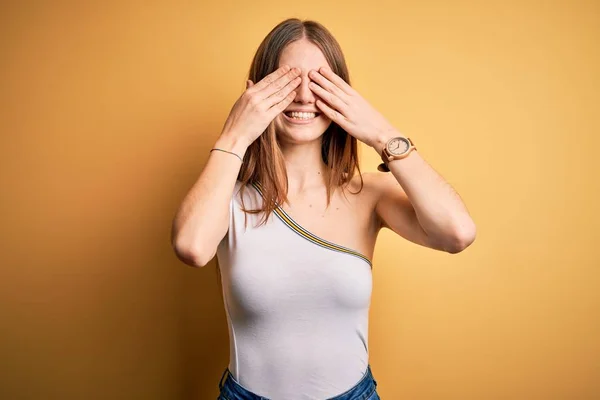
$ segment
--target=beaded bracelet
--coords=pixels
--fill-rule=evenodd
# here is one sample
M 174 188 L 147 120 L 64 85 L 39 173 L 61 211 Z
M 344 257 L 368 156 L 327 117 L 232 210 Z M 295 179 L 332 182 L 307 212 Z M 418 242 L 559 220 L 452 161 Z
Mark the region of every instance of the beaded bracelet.
M 225 150 L 218 148 L 214 148 L 209 151 L 212 152 L 213 150 L 217 150 L 228 153 L 232 154 L 239 158 L 242 163 L 243 163 L 243 161 L 241 157 L 237 154 L 233 152 Z

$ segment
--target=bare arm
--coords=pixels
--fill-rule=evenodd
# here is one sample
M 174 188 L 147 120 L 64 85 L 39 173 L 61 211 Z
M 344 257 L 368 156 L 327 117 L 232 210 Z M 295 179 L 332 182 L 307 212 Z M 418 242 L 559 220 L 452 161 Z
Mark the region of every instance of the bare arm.
M 173 220 L 171 236 L 171 244 L 178 258 L 188 265 L 200 267 L 205 265 L 214 257 L 219 243 L 227 233 L 229 222 L 229 206 L 241 164 L 240 160 L 234 155 L 219 151 L 212 151 L 204 168 L 199 177 L 182 202 Z M 246 90 L 234 105 L 228 117 L 222 132 L 214 147 L 233 152 L 239 155 L 242 159 L 249 145 L 264 132 L 270 122 L 285 109 L 294 99 L 296 94 L 294 90 L 300 83 L 299 70 L 284 65 L 255 84 L 249 79 Z
M 413 151 L 408 157 L 389 162 L 390 177 L 373 175 L 378 192 L 378 199 L 375 210 L 383 226 L 418 244 L 451 253 L 457 253 L 465 249 L 475 240 L 476 227 L 459 195 L 418 153 Z M 322 67 L 318 70 L 310 70 L 309 77 L 313 80 L 308 87 L 319 97 L 315 103 L 325 114 L 350 134 L 373 148 L 381 155 L 383 147 L 393 137 L 402 135 L 352 87 L 328 67 Z
M 438 250 L 454 254 L 462 251 L 475 241 L 476 227 L 459 195 L 444 178 L 439 175 L 420 155 L 417 151 L 412 151 L 408 157 L 390 162 L 391 175 L 379 177 L 380 194 L 376 210 L 382 221 L 384 226 L 415 243 Z M 402 135 L 395 130 L 382 136 L 372 147 L 380 154 L 387 141 L 392 137 Z
M 212 151 L 205 166 L 197 180 L 183 200 L 173 220 L 171 241 L 177 257 L 186 264 L 200 267 L 205 265 L 214 257 L 218 244 L 226 234 L 228 229 L 230 201 L 241 164 L 240 160 L 234 155 L 219 151 Z M 216 142 L 214 147 L 234 152 L 243 159 L 247 146 L 244 141 L 231 134 L 222 134 Z

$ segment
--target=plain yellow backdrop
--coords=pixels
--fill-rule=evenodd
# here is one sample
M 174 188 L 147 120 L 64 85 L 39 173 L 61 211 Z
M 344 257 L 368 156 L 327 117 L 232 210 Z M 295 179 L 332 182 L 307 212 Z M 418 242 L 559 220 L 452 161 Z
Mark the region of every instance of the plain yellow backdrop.
M 263 37 L 280 21 L 291 16 L 318 20 L 333 32 L 346 54 L 353 86 L 400 130 L 414 140 L 422 156 L 460 193 L 478 227 L 477 241 L 463 253 L 452 255 L 416 246 L 384 229 L 376 246 L 370 332 L 370 358 L 383 400 L 600 399 L 600 321 L 599 178 L 600 4 L 592 1 L 388 1 L 334 2 L 308 1 L 128 1 L 80 2 L 54 1 L 2 2 L 0 9 L 0 152 L 1 162 L 0 399 L 213 399 L 229 354 L 227 328 L 213 260 L 205 269 L 192 269 L 177 260 L 169 244 L 170 222 L 182 198 L 198 176 L 233 104 L 243 89 L 252 56 Z M 361 146 L 362 171 L 375 171 L 380 158 L 371 148 Z

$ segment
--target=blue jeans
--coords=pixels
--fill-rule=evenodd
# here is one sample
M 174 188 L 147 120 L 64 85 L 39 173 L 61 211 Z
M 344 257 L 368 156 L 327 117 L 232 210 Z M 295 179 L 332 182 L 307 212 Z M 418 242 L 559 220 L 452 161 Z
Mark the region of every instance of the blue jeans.
M 357 384 L 345 392 L 336 396 L 325 400 L 381 400 L 376 391 L 377 383 L 373 376 L 369 365 L 364 375 Z M 269 400 L 268 398 L 260 396 L 249 391 L 238 383 L 233 377 L 228 368 L 226 368 L 219 383 L 220 394 L 217 400 Z M 223 377 L 226 380 L 223 382 Z

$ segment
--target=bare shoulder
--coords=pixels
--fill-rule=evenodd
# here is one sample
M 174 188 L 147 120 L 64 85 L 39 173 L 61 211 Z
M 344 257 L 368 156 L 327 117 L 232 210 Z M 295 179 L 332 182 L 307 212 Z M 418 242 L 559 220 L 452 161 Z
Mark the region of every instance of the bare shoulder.
M 353 193 L 358 193 L 356 197 L 359 204 L 360 209 L 365 211 L 371 215 L 371 217 L 375 222 L 378 229 L 386 225 L 381 219 L 377 211 L 377 205 L 383 193 L 391 187 L 399 186 L 395 179 L 389 179 L 389 174 L 385 174 L 378 172 L 365 172 L 354 176 L 351 180 L 348 186 Z
M 441 250 L 438 244 L 434 243 L 428 236 L 420 224 L 415 210 L 407 194 L 393 174 L 389 173 L 375 172 L 363 174 L 365 185 L 364 185 L 371 198 L 372 210 L 375 220 L 379 221 L 380 228 L 386 228 L 392 231 L 398 235 L 414 243 L 427 247 Z
M 374 172 L 363 172 L 363 173 L 355 175 L 351 180 L 349 187 L 351 187 L 353 192 L 357 192 L 359 189 L 363 193 L 364 201 L 371 203 L 375 205 L 384 192 L 391 190 L 397 190 L 401 187 L 393 175 L 388 173 Z M 362 178 L 362 190 L 361 187 L 361 176 Z
M 371 197 L 374 195 L 373 190 L 373 173 L 369 172 L 362 172 L 362 173 L 354 175 L 350 180 L 347 187 L 353 193 L 359 194 L 362 197 L 366 199 Z

